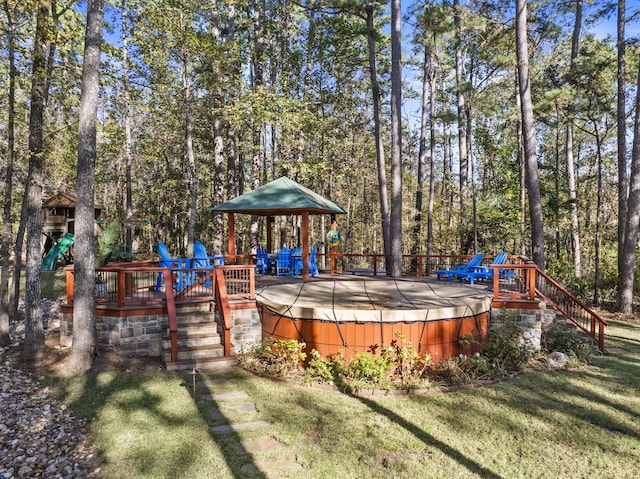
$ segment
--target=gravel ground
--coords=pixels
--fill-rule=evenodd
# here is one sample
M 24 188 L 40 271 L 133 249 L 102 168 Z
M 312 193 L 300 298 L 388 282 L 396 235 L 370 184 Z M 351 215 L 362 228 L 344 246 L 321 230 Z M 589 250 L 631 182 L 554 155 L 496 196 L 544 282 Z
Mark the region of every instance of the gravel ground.
M 0 348 L 0 375 L 2 382 L 0 389 L 0 479 L 21 478 L 85 478 L 98 477 L 99 469 L 92 468 L 91 464 L 95 462 L 95 448 L 87 439 L 87 424 L 85 420 L 76 417 L 61 403 L 52 397 L 47 387 L 42 386 L 27 372 L 13 365 L 8 359 L 10 352 L 21 343 L 24 337 L 24 326 L 19 321 L 11 324 L 11 345 L 6 348 Z M 43 313 L 47 335 L 59 331 L 58 311 L 59 305 L 54 302 L 44 302 Z

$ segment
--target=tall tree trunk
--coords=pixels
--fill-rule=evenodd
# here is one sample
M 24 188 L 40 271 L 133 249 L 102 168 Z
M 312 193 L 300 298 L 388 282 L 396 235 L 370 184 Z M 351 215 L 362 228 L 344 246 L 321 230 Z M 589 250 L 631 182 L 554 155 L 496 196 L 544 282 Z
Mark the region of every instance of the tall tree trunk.
M 600 295 L 600 256 L 602 229 L 602 181 L 603 171 L 602 148 L 602 143 L 596 118 L 592 119 L 594 127 L 596 146 L 597 168 L 597 180 L 596 203 L 596 220 L 594 243 L 595 247 L 594 262 L 594 303 L 599 305 Z
M 579 230 L 576 175 L 574 162 L 573 125 L 573 116 L 571 115 L 567 124 L 566 139 L 566 161 L 570 208 L 571 222 L 572 250 L 573 255 L 574 273 L 575 277 L 579 280 L 582 276 L 581 265 L 581 250 Z M 575 69 L 575 60 L 578 55 L 580 34 L 582 18 L 582 0 L 576 0 L 576 10 L 574 26 L 572 37 L 571 59 L 570 68 L 572 73 Z
M 97 350 L 95 302 L 94 221 L 96 140 L 96 131 L 99 85 L 99 71 L 103 21 L 104 0 L 88 0 L 82 76 L 78 138 L 78 158 L 76 191 L 77 199 L 75 232 L 76 236 L 75 245 L 73 335 L 72 349 L 67 369 L 86 371 L 92 366 Z
M 462 245 L 466 243 L 466 232 L 465 203 L 467 195 L 468 181 L 468 173 L 469 165 L 467 143 L 467 128 L 466 124 L 469 119 L 466 117 L 464 83 L 464 64 L 461 33 L 460 6 L 459 0 L 454 0 L 455 46 L 456 93 L 457 105 L 458 140 L 459 160 L 459 183 L 460 193 L 459 201 L 461 234 L 460 239 Z
M 429 70 L 431 52 L 429 47 L 425 45 L 424 49 L 421 105 L 421 119 L 419 137 L 416 196 L 414 218 L 412 254 L 416 255 L 420 253 L 421 237 L 421 228 L 423 201 L 423 194 L 425 178 L 425 169 L 427 150 L 427 131 L 428 125 L 430 82 Z M 416 271 L 417 265 L 417 258 L 412 259 L 412 269 Z
M 391 205 L 390 228 L 391 249 L 390 276 L 396 278 L 401 277 L 402 273 L 402 136 L 402 116 L 402 97 L 401 46 L 401 0 L 391 0 L 391 7 Z
M 263 66 L 265 41 L 264 22 L 264 14 L 266 7 L 264 0 L 261 0 L 258 4 L 253 13 L 254 19 L 255 49 L 253 61 L 254 78 L 253 79 L 253 90 L 257 97 L 262 94 L 264 83 L 264 71 Z M 252 129 L 252 189 L 257 189 L 260 185 L 261 155 L 262 115 L 254 115 Z M 250 227 L 250 243 L 251 247 L 257 247 L 259 240 L 259 216 L 252 216 Z
M 226 150 L 227 158 L 227 198 L 230 199 L 240 195 L 239 179 L 242 175 L 237 162 L 237 136 L 235 126 L 233 122 L 229 122 L 227 132 Z M 235 5 L 231 2 L 228 7 L 229 11 L 228 16 L 228 44 L 235 45 L 236 40 L 235 31 Z M 229 75 L 232 82 L 239 81 L 239 75 L 236 60 L 229 67 Z M 230 93 L 229 107 L 233 108 L 237 93 L 234 91 Z
M 623 265 L 619 273 L 619 295 L 618 308 L 621 313 L 628 314 L 632 313 L 634 281 L 634 275 L 636 263 L 636 251 L 640 221 L 640 95 L 636 94 L 635 107 L 634 134 L 632 148 L 632 160 L 629 187 L 624 247 L 622 253 Z M 637 91 L 640 91 L 640 67 L 638 68 Z
M 429 191 L 428 208 L 427 231 L 427 255 L 433 255 L 433 213 L 435 197 L 435 168 L 436 146 L 436 69 L 435 62 L 436 57 L 435 52 L 430 55 L 429 66 L 429 76 L 430 94 L 429 107 L 430 111 L 429 116 L 429 128 L 430 132 L 429 149 Z M 435 47 L 435 33 L 434 35 L 434 49 Z
M 38 4 L 35 36 L 33 50 L 32 84 L 30 118 L 29 123 L 29 169 L 26 186 L 23 212 L 25 213 L 27 242 L 26 282 L 25 303 L 25 340 L 21 358 L 25 361 L 34 360 L 44 347 L 44 331 L 42 314 L 40 273 L 41 269 L 41 245 L 42 223 L 41 211 L 43 187 L 43 155 L 44 111 L 46 100 L 46 36 L 50 13 L 49 2 L 42 1 Z
M 183 97 L 183 110 L 185 125 L 184 131 L 187 166 L 187 185 L 189 197 L 189 205 L 187 217 L 188 220 L 186 249 L 189 256 L 193 256 L 193 247 L 195 240 L 195 227 L 197 204 L 198 192 L 199 188 L 193 140 L 192 121 L 192 97 L 190 80 L 189 57 L 190 52 L 188 48 L 186 39 L 183 39 L 181 55 L 182 71 Z M 184 20 L 182 11 L 180 11 L 180 21 L 184 26 Z
M 624 270 L 627 262 L 626 253 L 626 244 L 627 236 L 625 231 L 626 225 L 629 221 L 627 208 L 629 196 L 626 159 L 627 154 L 626 137 L 627 130 L 625 105 L 626 101 L 626 65 L 625 16 L 626 4 L 625 0 L 618 0 L 617 11 L 617 139 L 618 145 L 617 156 L 618 178 L 618 226 L 617 230 L 618 240 L 618 267 L 620 278 L 629 273 Z M 627 296 L 630 292 L 622 290 L 622 280 L 618 289 L 618 306 L 622 313 L 622 307 L 631 312 Z
M 9 67 L 9 83 L 7 113 L 7 156 L 4 174 L 2 224 L 0 251 L 0 347 L 9 345 L 10 341 L 9 333 L 10 329 L 9 321 L 11 306 L 9 287 L 10 264 L 9 257 L 10 244 L 12 239 L 11 224 L 11 210 L 13 186 L 13 174 L 15 146 L 15 87 L 17 74 L 15 64 L 15 34 L 12 13 L 7 0 L 4 0 L 3 5 L 6 17 L 7 48 Z
M 366 7 L 368 52 L 370 77 L 372 91 L 374 130 L 376 153 L 378 176 L 378 186 L 380 202 L 380 211 L 382 228 L 385 259 L 387 270 L 391 267 L 389 265 L 391 250 L 389 211 L 387 189 L 386 163 L 384 151 L 384 142 L 382 132 L 382 118 L 380 102 L 380 94 L 381 94 L 377 71 L 376 50 L 376 32 L 374 24 L 374 17 L 375 7 L 374 2 L 368 2 Z
M 534 119 L 529 71 L 529 61 L 527 31 L 527 0 L 516 0 L 516 48 L 518 64 L 519 91 L 521 103 L 521 108 L 524 156 L 531 228 L 531 239 L 532 259 L 543 271 L 545 267 L 544 240 L 544 227 L 538 170 L 536 151 Z
M 224 171 L 224 159 L 223 114 L 222 92 L 219 85 L 222 80 L 221 70 L 215 58 L 212 63 L 212 79 L 213 83 L 212 100 L 213 104 L 212 108 L 213 112 L 212 132 L 214 151 L 213 205 L 221 204 L 224 200 L 224 188 L 225 184 Z M 223 235 L 223 218 L 221 213 L 217 212 L 213 214 L 213 254 L 218 255 L 222 253 L 223 247 L 222 241 Z M 219 18 L 218 5 L 216 0 L 211 0 L 212 16 L 211 29 L 211 33 L 214 45 L 218 45 L 220 41 Z
M 520 203 L 520 243 L 519 247 L 520 253 L 523 256 L 527 254 L 526 239 L 526 219 L 527 215 L 526 206 L 526 181 L 523 140 L 522 122 L 521 115 L 520 115 L 517 121 L 518 156 L 519 162 L 519 183 L 520 193 L 519 197 Z M 516 68 L 515 82 L 516 94 L 515 92 L 516 106 L 517 110 L 521 112 L 521 101 L 518 74 L 518 69 Z
M 124 152 L 125 158 L 125 240 L 127 253 L 132 253 L 133 204 L 132 193 L 132 182 L 131 171 L 133 159 L 132 154 L 131 111 L 130 85 L 129 78 L 128 36 L 128 17 L 126 5 L 126 0 L 122 0 L 121 4 L 122 20 L 122 48 L 121 52 L 122 58 L 123 90 L 123 118 L 125 138 Z

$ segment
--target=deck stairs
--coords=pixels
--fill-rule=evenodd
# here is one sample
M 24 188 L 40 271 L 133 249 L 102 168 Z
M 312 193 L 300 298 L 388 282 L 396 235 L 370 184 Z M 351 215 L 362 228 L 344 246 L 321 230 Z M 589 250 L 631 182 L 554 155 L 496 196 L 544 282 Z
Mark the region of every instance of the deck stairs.
M 177 308 L 178 333 L 178 361 L 171 362 L 171 345 L 167 329 L 162 338 L 162 356 L 167 370 L 179 370 L 200 371 L 218 369 L 232 366 L 237 364 L 236 357 L 224 357 L 224 349 L 215 318 L 216 314 L 212 304 L 208 302 L 197 304 L 191 304 Z

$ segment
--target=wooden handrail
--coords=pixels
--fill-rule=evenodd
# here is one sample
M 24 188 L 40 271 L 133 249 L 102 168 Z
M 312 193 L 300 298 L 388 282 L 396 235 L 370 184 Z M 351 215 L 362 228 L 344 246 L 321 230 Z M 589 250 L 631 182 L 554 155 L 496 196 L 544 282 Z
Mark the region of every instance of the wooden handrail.
M 609 324 L 592 310 L 543 271 L 535 266 L 534 274 L 536 275 L 535 286 L 536 284 L 536 292 L 549 302 L 559 311 L 579 328 L 588 334 L 593 340 L 597 342 L 600 351 L 604 352 L 604 327 Z M 548 287 L 550 284 L 559 296 L 552 295 Z M 541 277 L 542 281 L 536 278 Z
M 173 292 L 172 275 L 171 271 L 168 267 L 163 270 L 163 275 L 165 295 L 166 304 L 171 348 L 171 362 L 178 362 L 178 332 L 177 315 Z
M 519 263 L 496 265 L 490 265 L 498 273 L 499 269 L 517 270 L 518 274 L 514 283 L 508 285 L 500 281 L 497 273 L 493 276 L 493 290 L 494 302 L 504 301 L 506 296 L 512 300 L 536 303 L 537 294 L 546 301 L 596 341 L 600 350 L 604 351 L 604 327 L 608 324 L 597 314 L 526 258 L 516 257 Z M 140 293 L 140 284 L 134 278 L 137 273 L 163 273 L 164 283 L 164 299 L 166 303 L 170 334 L 172 342 L 172 359 L 177 356 L 177 323 L 172 271 L 168 268 L 150 267 L 148 263 L 142 265 L 135 263 L 124 263 L 99 269 L 107 278 L 109 287 L 116 289 L 108 291 L 108 297 L 120 308 L 127 307 L 134 285 Z M 255 274 L 254 267 L 250 265 L 223 265 L 203 276 L 198 285 L 208 277 L 213 280 L 216 306 L 219 312 L 224 334 L 225 357 L 231 355 L 230 334 L 232 323 L 230 300 L 236 298 L 251 299 L 255 298 Z M 403 258 L 418 258 L 418 269 L 415 273 L 420 275 L 425 265 L 442 264 L 444 259 L 467 260 L 469 255 L 403 255 Z M 337 253 L 332 257 L 356 259 L 353 264 L 357 265 L 356 261 L 371 261 L 369 272 L 377 273 L 377 263 L 384 260 L 384 255 L 368 253 L 359 254 Z M 66 293 L 68 305 L 73 303 L 73 289 L 74 277 L 72 268 L 67 268 L 66 273 Z M 152 286 L 145 283 L 143 287 L 151 290 Z M 183 300 L 190 300 L 182 291 Z M 154 301 L 152 294 L 146 301 Z M 155 301 L 162 300 L 156 297 Z
M 226 286 L 224 272 L 222 268 L 215 268 L 215 298 L 217 309 L 221 317 L 223 327 L 224 357 L 230 357 L 231 353 L 230 334 L 233 323 Z

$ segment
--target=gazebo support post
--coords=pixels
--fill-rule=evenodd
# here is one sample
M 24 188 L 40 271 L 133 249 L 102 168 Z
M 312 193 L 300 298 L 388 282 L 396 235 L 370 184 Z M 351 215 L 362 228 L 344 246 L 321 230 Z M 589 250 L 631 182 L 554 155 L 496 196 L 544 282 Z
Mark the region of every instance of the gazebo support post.
M 309 245 L 309 216 L 308 212 L 302 212 L 302 250 L 303 272 L 303 280 L 305 281 L 309 279 L 309 258 L 310 254 Z
M 270 215 L 266 216 L 266 248 L 268 253 L 272 253 L 272 226 L 274 217 Z
M 229 256 L 235 260 L 236 253 L 235 232 L 235 217 L 234 213 L 229 212 L 228 215 L 228 252 Z

